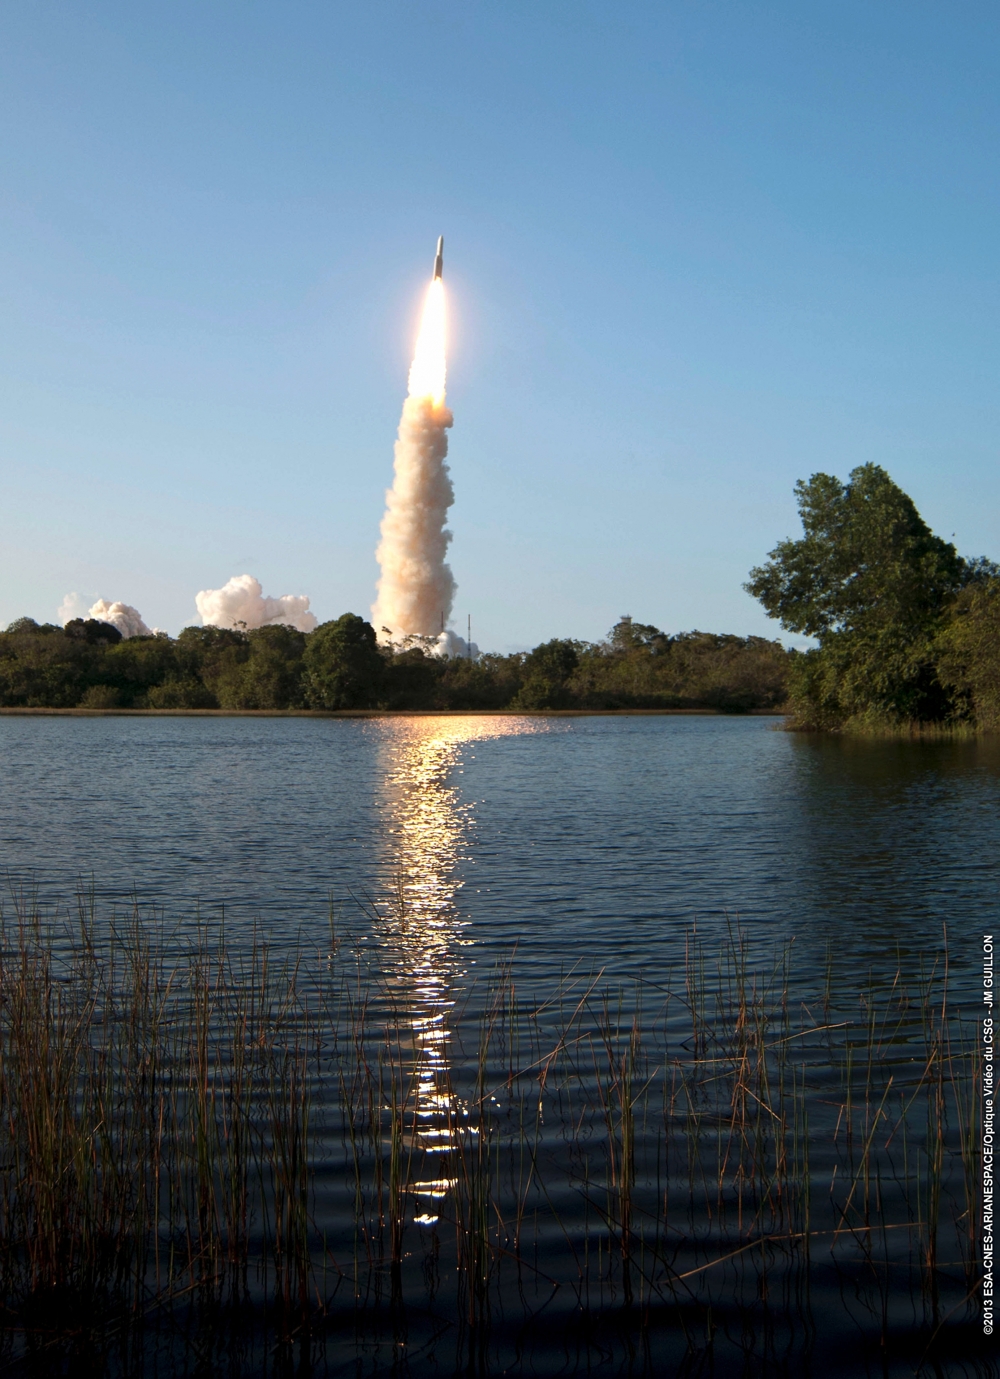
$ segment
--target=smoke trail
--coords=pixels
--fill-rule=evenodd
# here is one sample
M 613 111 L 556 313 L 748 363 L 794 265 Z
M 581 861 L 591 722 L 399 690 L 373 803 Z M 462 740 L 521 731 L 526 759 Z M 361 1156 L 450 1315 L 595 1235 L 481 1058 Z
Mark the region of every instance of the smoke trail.
M 397 642 L 408 636 L 439 637 L 450 617 L 457 586 L 445 558 L 452 537 L 445 525 L 448 510 L 455 498 L 447 464 L 447 432 L 454 420 L 445 402 L 445 323 L 442 279 L 434 278 L 428 292 L 395 446 L 393 487 L 386 494 L 386 509 L 381 525 L 381 540 L 375 555 L 382 569 L 371 619 L 381 640 Z
M 200 591 L 195 598 L 197 609 L 204 625 L 231 628 L 241 625 L 250 630 L 269 625 L 288 625 L 308 634 L 319 624 L 316 616 L 309 611 L 310 599 L 304 595 L 287 595 L 275 598 L 263 596 L 261 582 L 247 574 L 231 577 L 221 589 Z

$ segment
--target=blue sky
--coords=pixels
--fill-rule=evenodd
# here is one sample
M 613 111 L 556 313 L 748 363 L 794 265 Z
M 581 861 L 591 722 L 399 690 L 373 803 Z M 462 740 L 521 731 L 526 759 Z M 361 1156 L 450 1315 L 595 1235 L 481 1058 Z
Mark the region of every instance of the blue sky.
M 778 632 L 740 587 L 749 567 L 798 526 L 791 487 L 797 478 L 878 461 L 913 496 L 928 523 L 967 554 L 1000 555 L 997 277 L 1000 12 L 988 4 L 837 3 L 422 3 L 104 3 L 5 5 L 0 65 L 0 514 L 0 624 L 24 613 L 50 620 L 67 591 L 124 600 L 170 632 L 195 621 L 194 592 L 248 571 L 273 595 L 307 592 L 320 619 L 368 610 L 374 595 L 374 552 L 416 318 L 437 235 L 444 232 L 452 321 L 449 384 L 457 625 L 486 647 L 508 650 L 558 635 L 597 639 L 624 612 L 671 630 Z

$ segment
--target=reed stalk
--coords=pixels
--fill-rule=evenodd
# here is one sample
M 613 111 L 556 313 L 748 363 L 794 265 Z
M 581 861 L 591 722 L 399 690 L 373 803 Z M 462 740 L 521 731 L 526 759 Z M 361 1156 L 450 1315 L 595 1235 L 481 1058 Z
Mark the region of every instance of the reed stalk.
M 685 1333 L 696 1351 L 714 1345 L 718 1309 L 762 1306 L 775 1283 L 807 1299 L 816 1268 L 843 1270 L 886 1337 L 897 1290 L 922 1281 L 929 1328 L 943 1326 L 972 1271 L 975 1148 L 972 1079 L 976 1049 L 949 1003 L 947 961 L 916 984 L 863 982 L 853 1011 L 839 1007 L 829 979 L 811 1007 L 792 1010 L 789 951 L 760 956 L 736 925 L 715 954 L 692 934 L 677 991 L 665 986 L 654 1011 L 640 988 L 603 989 L 600 977 L 571 972 L 541 1003 L 522 997 L 507 960 L 442 1033 L 433 1141 L 420 1128 L 415 1018 L 396 988 L 335 938 L 320 956 L 299 945 L 279 960 L 258 932 L 238 947 L 204 927 L 184 942 L 138 912 L 104 924 L 85 906 L 72 930 L 28 908 L 0 918 L 0 1330 L 23 1340 L 55 1305 L 70 1325 L 142 1327 L 173 1307 L 208 1318 L 224 1303 L 263 1311 L 286 1340 L 338 1313 L 375 1318 L 385 1296 L 399 1319 L 416 1297 L 450 1298 L 466 1334 L 482 1347 L 496 1316 L 545 1308 L 562 1289 L 584 1314 L 611 1308 L 642 1319 L 659 1305 L 702 1309 Z M 820 1172 L 830 1182 L 826 1200 L 814 1187 Z

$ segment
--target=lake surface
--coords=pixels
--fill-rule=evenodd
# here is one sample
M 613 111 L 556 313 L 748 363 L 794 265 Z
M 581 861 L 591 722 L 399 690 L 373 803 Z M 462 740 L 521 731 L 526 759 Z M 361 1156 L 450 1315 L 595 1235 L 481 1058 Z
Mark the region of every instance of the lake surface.
M 259 918 L 275 937 L 324 936 L 331 897 L 349 934 L 381 942 L 379 928 L 351 899 L 381 901 L 398 884 L 461 944 L 468 965 L 516 950 L 520 979 L 544 984 L 573 962 L 602 968 L 614 978 L 653 972 L 677 960 L 693 925 L 707 940 L 737 917 L 757 939 L 795 940 L 801 971 L 820 963 L 830 944 L 837 967 L 881 969 L 940 946 L 943 924 L 950 928 L 953 966 L 964 967 L 964 948 L 995 919 L 1000 875 L 1000 746 L 991 742 L 853 742 L 781 732 L 779 719 L 714 717 L 421 717 L 378 720 L 76 717 L 0 717 L 0 863 L 11 887 L 34 887 L 42 899 L 66 903 L 82 883 L 103 900 L 156 902 L 174 919 L 225 910 L 231 930 Z
M 99 918 L 138 902 L 185 942 L 189 925 L 224 915 L 230 945 L 265 930 L 278 950 L 305 956 L 300 971 L 313 992 L 366 971 L 393 1013 L 395 1036 L 365 1043 L 368 1151 L 360 1169 L 352 1118 L 335 1088 L 363 1085 L 340 1071 L 316 1097 L 314 1223 L 345 1260 L 376 1252 L 330 1305 L 352 1319 L 320 1345 L 331 1374 L 373 1373 L 451 1375 L 472 1359 L 461 1315 L 470 1163 L 489 1144 L 491 1263 L 502 1305 L 475 1373 L 661 1374 L 712 1356 L 717 1375 L 772 1374 L 774 1346 L 787 1350 L 786 1374 L 903 1376 L 968 1298 L 969 1216 L 957 1109 L 968 1105 L 982 931 L 995 926 L 1000 860 L 1000 743 L 847 741 L 784 733 L 778 719 L 683 716 L 576 717 L 429 716 L 374 719 L 0 716 L 0 852 L 8 914 L 31 895 L 49 912 L 71 913 L 76 893 L 94 894 Z M 403 1252 L 394 1272 L 384 1260 L 383 1120 L 401 1105 L 409 1150 L 401 1182 Z M 625 1240 L 639 1240 L 639 1273 L 661 1311 L 621 1312 Z M 493 972 L 510 959 L 512 972 L 478 1074 L 476 1048 Z M 615 1196 L 631 1113 L 633 1225 Z M 734 927 L 746 929 L 754 976 L 734 985 Z M 694 947 L 707 958 L 697 980 L 714 994 L 699 1010 L 684 970 Z M 952 994 L 947 1009 L 927 973 L 941 969 L 946 930 Z M 927 1071 L 948 1047 L 948 1113 Z M 986 1374 L 973 1352 L 937 1374 Z M 400 1319 L 407 1307 L 413 1350 L 400 1370 Z M 387 1102 L 382 1077 L 393 1047 L 400 1084 Z M 352 1040 L 335 1040 L 316 1059 L 334 1069 Z M 772 988 L 769 964 L 791 944 L 788 970 Z M 627 1068 L 639 1091 L 616 1103 Z M 936 1193 L 941 1230 L 922 1219 Z M 932 1235 L 945 1262 L 927 1268 Z M 612 1327 L 580 1342 L 580 1325 Z M 363 1191 L 349 1164 L 380 1186 Z

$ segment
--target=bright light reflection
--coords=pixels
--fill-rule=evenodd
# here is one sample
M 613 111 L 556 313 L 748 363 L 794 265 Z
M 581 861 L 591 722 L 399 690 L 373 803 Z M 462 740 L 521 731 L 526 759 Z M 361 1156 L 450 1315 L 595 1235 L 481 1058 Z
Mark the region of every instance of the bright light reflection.
M 452 780 L 457 766 L 472 755 L 475 743 L 489 738 L 547 730 L 538 720 L 507 718 L 394 719 L 385 724 L 385 840 L 392 886 L 380 905 L 381 939 L 398 974 L 397 993 L 405 1006 L 412 1039 L 414 1099 L 408 1125 L 415 1148 L 435 1157 L 427 1161 L 428 1177 L 420 1176 L 421 1153 L 413 1156 L 415 1175 L 408 1188 L 415 1199 L 444 1197 L 456 1184 L 447 1174 L 447 1156 L 456 1143 L 456 1123 L 468 1114 L 456 1101 L 450 1082 L 448 1013 L 455 1004 L 452 992 L 465 974 L 469 941 L 463 934 L 468 922 L 460 913 L 461 867 L 473 841 L 474 807 Z M 438 1219 L 424 1213 L 413 1218 L 417 1224 L 430 1225 Z

